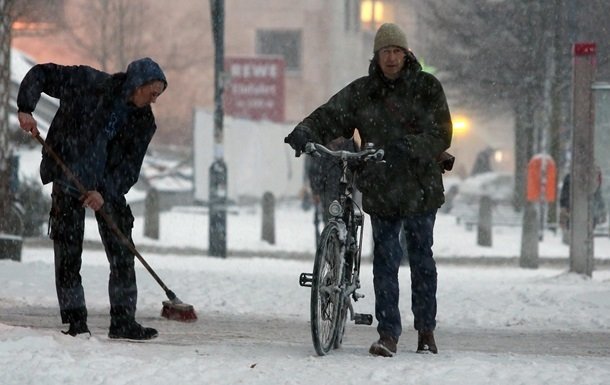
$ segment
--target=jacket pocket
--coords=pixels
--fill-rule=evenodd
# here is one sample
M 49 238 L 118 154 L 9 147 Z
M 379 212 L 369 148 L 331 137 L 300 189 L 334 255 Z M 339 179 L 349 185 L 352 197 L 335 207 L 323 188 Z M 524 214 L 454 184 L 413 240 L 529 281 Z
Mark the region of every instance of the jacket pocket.
M 387 184 L 386 168 L 384 163 L 378 162 L 367 162 L 364 166 L 363 170 L 356 175 L 356 187 L 364 194 L 372 194 L 384 190 Z

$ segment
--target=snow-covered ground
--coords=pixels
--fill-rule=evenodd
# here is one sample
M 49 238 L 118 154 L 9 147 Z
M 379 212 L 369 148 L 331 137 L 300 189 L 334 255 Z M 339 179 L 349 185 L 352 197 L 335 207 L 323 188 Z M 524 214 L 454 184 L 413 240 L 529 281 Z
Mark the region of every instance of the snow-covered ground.
M 396 357 L 388 359 L 369 356 L 366 350 L 377 337 L 375 327 L 348 325 L 343 347 L 322 358 L 315 355 L 309 332 L 309 290 L 298 286 L 299 273 L 311 271 L 312 261 L 305 256 L 298 259 L 282 258 L 290 252 L 308 253 L 313 249 L 312 212 L 303 212 L 296 203 L 279 205 L 276 212 L 276 246 L 262 242 L 260 208 L 253 207 L 228 214 L 228 248 L 244 256 L 221 259 L 195 253 L 141 253 L 173 291 L 183 300 L 194 305 L 200 319 L 190 325 L 162 319 L 159 314 L 164 293 L 142 267 L 138 271 L 139 298 L 138 317 L 143 324 L 158 327 L 160 338 L 146 343 L 112 342 L 106 338 L 108 319 L 107 279 L 108 271 L 104 253 L 91 247 L 84 252 L 83 276 L 93 337 L 87 341 L 62 335 L 54 289 L 52 249 L 45 243 L 27 243 L 21 263 L 0 259 L 0 384 L 241 384 L 511 384 L 607 384 L 610 377 L 610 271 L 604 264 L 590 278 L 568 273 L 567 248 L 556 234 L 547 233 L 540 245 L 540 256 L 566 258 L 564 263 L 547 264 L 538 269 L 521 269 L 514 265 L 456 265 L 444 261 L 457 257 L 518 257 L 520 248 L 520 229 L 496 227 L 492 248 L 476 246 L 476 231 L 467 231 L 449 215 L 439 215 L 436 228 L 435 253 L 443 262 L 439 263 L 438 314 L 437 339 L 440 355 L 415 355 L 416 337 L 411 325 L 408 267 L 401 270 L 402 293 L 401 304 L 404 330 Z M 183 247 L 196 251 L 207 249 L 207 216 L 202 208 L 181 207 L 161 215 L 161 240 L 147 240 L 142 234 L 142 218 L 137 218 L 134 233 L 136 246 Z M 361 268 L 364 299 L 355 304 L 358 312 L 373 313 L 372 268 L 367 259 Z M 597 257 L 610 258 L 608 238 L 595 238 Z M 94 222 L 88 219 L 87 239 L 98 240 Z M 370 227 L 365 246 L 370 250 Z

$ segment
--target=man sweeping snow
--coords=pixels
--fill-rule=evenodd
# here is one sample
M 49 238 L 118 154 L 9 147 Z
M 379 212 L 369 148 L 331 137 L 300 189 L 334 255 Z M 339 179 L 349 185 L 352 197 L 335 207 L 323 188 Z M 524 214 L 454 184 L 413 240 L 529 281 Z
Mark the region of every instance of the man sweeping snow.
M 18 117 L 21 128 L 35 136 L 39 135 L 36 121 L 32 115 L 41 94 L 45 93 L 60 100 L 60 106 L 49 129 L 46 143 L 65 163 L 87 190 L 83 195 L 47 151 L 43 150 L 40 168 L 41 179 L 44 184 L 53 183 L 50 235 L 54 242 L 55 270 L 56 287 L 62 322 L 69 324 L 69 329 L 63 333 L 74 336 L 88 332 L 86 302 L 80 274 L 84 229 L 85 208 L 95 210 L 99 230 L 110 266 L 109 291 L 111 320 L 108 337 L 142 340 L 158 337 L 158 330 L 141 326 L 135 319 L 137 291 L 133 252 L 120 241 L 102 218 L 99 211 L 102 207 L 122 232 L 131 240 L 133 216 L 124 196 L 137 181 L 145 154 L 156 128 L 155 119 L 150 106 L 167 87 L 165 75 L 159 65 L 148 57 L 131 62 L 126 71 L 112 75 L 86 66 L 64 66 L 51 63 L 36 65 L 25 76 L 20 87 L 17 102 L 19 110 Z

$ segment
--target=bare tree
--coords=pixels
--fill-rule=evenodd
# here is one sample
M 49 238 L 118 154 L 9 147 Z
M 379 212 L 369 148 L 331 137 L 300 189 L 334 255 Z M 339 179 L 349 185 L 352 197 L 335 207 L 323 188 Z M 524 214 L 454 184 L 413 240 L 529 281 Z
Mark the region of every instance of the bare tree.
M 444 81 L 460 91 L 460 100 L 470 108 L 497 106 L 507 106 L 515 112 L 515 184 L 514 203 L 517 210 L 523 206 L 525 194 L 525 172 L 528 161 L 534 152 L 548 151 L 561 165 L 565 162 L 566 142 L 565 127 L 569 126 L 571 45 L 578 39 L 592 39 L 608 47 L 608 30 L 598 26 L 607 24 L 603 19 L 610 11 L 610 2 L 577 2 L 569 0 L 543 0 L 535 2 L 476 0 L 446 2 L 439 0 L 421 1 L 425 23 L 434 31 L 427 43 L 427 55 L 434 66 L 443 69 Z M 601 63 L 607 62 L 607 54 L 599 59 Z
M 69 15 L 65 20 L 63 27 L 73 44 L 83 55 L 96 61 L 102 70 L 110 72 L 124 70 L 131 60 L 139 57 L 153 55 L 161 57 L 166 69 L 181 70 L 204 62 L 209 64 L 209 60 L 195 51 L 188 57 L 180 57 L 175 54 L 190 46 L 197 46 L 197 42 L 204 37 L 203 29 L 193 28 L 179 28 L 168 33 L 168 25 L 159 25 L 159 18 L 153 14 L 167 11 L 168 3 L 161 1 L 139 0 L 73 0 L 66 11 Z M 172 20 L 171 27 L 189 25 L 193 24 L 192 13 L 179 16 L 185 20 Z M 202 5 L 202 10 L 206 8 Z
M 124 69 L 132 58 L 136 57 L 147 50 L 142 38 L 148 9 L 146 0 L 79 0 L 74 3 L 74 7 L 67 9 L 71 17 L 66 17 L 64 27 L 74 44 L 84 55 L 92 58 L 99 63 L 101 69 L 105 71 L 115 71 Z
M 212 67 L 212 56 L 205 48 L 209 41 L 209 27 L 199 25 L 208 13 L 208 3 L 195 0 L 184 2 L 178 7 L 173 3 L 161 0 L 71 0 L 66 6 L 66 15 L 63 32 L 72 46 L 80 52 L 87 61 L 95 61 L 97 67 L 107 72 L 124 71 L 129 62 L 140 57 L 149 56 L 154 58 L 162 65 L 168 76 L 172 78 L 171 85 L 162 102 L 155 106 L 158 126 L 165 128 L 157 133 L 155 140 L 163 140 L 176 143 L 182 138 L 183 143 L 188 143 L 192 116 L 191 106 L 182 101 L 188 99 L 197 99 L 201 90 L 196 87 L 187 87 L 207 69 Z M 182 102 L 172 97 L 180 95 Z

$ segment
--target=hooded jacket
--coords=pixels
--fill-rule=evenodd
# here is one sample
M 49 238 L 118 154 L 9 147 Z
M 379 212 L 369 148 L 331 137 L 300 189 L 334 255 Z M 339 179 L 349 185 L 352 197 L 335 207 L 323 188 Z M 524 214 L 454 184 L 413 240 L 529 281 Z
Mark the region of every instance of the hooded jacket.
M 440 82 L 432 75 L 423 71 L 414 56 L 409 51 L 400 77 L 392 81 L 384 77 L 376 59 L 372 60 L 369 70 L 369 75 L 355 80 L 330 98 L 328 102 L 318 108 L 302 121 L 295 129 L 304 129 L 316 142 L 325 143 L 338 136 L 351 137 L 357 127 L 363 143 L 370 143 L 385 150 L 385 163 L 367 162 L 357 179 L 357 185 L 363 194 L 363 208 L 367 213 L 385 217 L 393 217 L 426 212 L 439 207 L 445 202 L 441 168 L 437 162 L 437 157 L 451 145 L 452 125 L 446 98 Z
M 127 100 L 136 88 L 157 79 L 168 85 L 159 65 L 147 57 L 130 63 L 126 72 L 111 75 L 87 66 L 64 66 L 51 63 L 37 65 L 31 68 L 22 81 L 17 100 L 19 111 L 29 113 L 33 112 L 42 92 L 60 100 L 60 106 L 50 126 L 46 141 L 66 164 L 87 189 L 99 191 L 107 202 L 122 198 L 137 181 L 146 151 L 156 129 L 155 120 L 150 106 L 138 108 Z M 43 149 L 40 170 L 41 181 L 45 184 L 56 180 L 66 187 L 72 184 L 52 157 Z

